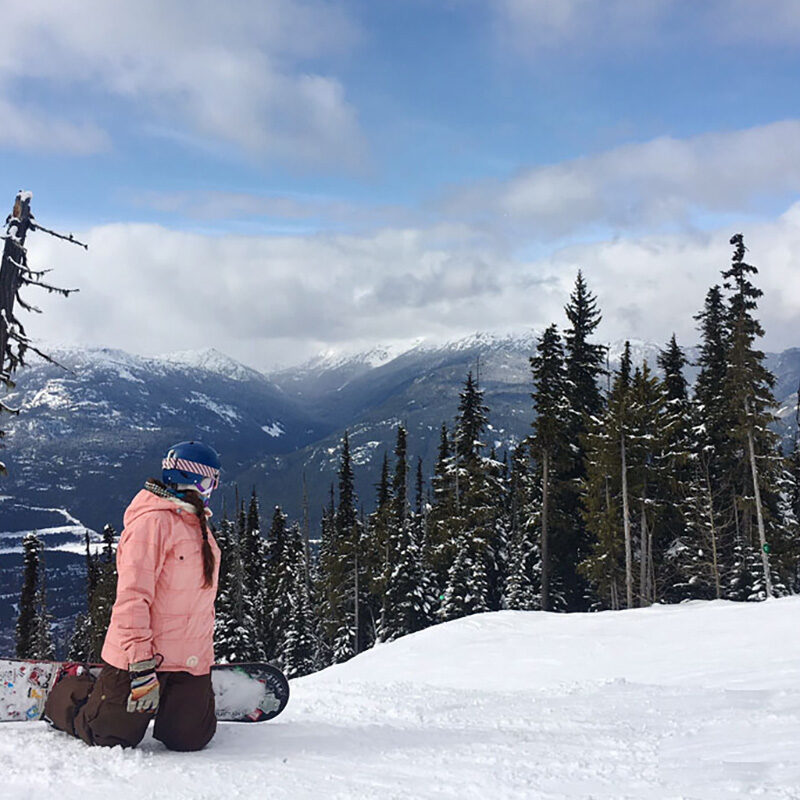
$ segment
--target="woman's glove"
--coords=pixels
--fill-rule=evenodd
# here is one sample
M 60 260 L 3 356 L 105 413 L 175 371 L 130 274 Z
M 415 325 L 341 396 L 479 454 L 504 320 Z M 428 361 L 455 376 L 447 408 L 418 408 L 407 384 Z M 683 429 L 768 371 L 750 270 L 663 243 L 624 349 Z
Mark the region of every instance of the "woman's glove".
M 127 710 L 132 713 L 136 712 L 153 713 L 157 711 L 159 703 L 159 684 L 156 672 L 156 659 L 143 660 L 129 665 L 129 670 L 131 685 L 131 690 L 127 703 Z

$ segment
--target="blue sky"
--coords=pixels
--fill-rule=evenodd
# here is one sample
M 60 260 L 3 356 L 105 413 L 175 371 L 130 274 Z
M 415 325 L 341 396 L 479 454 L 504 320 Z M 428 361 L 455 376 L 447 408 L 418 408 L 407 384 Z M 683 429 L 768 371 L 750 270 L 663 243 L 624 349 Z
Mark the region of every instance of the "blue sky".
M 800 5 L 792 0 L 559 0 L 230 1 L 223 18 L 214 2 L 78 2 L 7 9 L 0 39 L 0 111 L 6 121 L 0 142 L 9 201 L 18 187 L 34 190 L 34 211 L 43 223 L 81 231 L 93 246 L 82 258 L 43 242 L 31 243 L 32 253 L 66 268 L 85 291 L 67 307 L 48 302 L 40 327 L 42 338 L 150 352 L 213 344 L 258 367 L 304 358 L 322 349 L 356 349 L 376 343 L 459 336 L 477 328 L 544 326 L 557 316 L 578 266 L 584 269 L 607 309 L 604 336 L 666 340 L 674 329 L 690 344 L 693 314 L 729 256 L 727 237 L 743 228 L 766 287 L 783 287 L 795 267 L 791 257 L 800 191 Z M 764 304 L 769 346 L 793 345 L 800 304 L 783 295 Z M 180 334 L 157 323 L 143 336 L 135 312 L 116 308 L 121 285 L 139 313 L 149 308 L 157 319 L 181 317 Z M 181 287 L 194 283 L 202 323 L 180 303 Z M 675 292 L 675 254 L 680 253 L 687 284 Z M 655 315 L 646 303 L 672 294 Z M 101 269 L 109 286 L 91 286 Z

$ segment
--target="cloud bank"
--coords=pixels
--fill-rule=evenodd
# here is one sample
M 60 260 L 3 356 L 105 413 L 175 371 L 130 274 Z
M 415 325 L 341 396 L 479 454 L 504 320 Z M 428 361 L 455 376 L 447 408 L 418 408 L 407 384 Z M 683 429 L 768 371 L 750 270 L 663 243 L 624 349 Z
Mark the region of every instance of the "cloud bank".
M 523 231 L 536 238 L 550 238 L 582 233 L 593 227 L 627 230 L 690 223 L 700 214 L 756 211 L 764 196 L 783 201 L 800 193 L 800 121 L 789 120 L 740 131 L 709 133 L 686 139 L 664 137 L 641 143 L 628 144 L 597 154 L 524 170 L 506 180 L 486 182 L 452 191 L 446 205 L 449 213 Z
M 337 162 L 352 166 L 360 162 L 363 143 L 356 115 L 340 82 L 305 65 L 351 48 L 360 36 L 354 23 L 334 4 L 320 0 L 278 0 L 255 4 L 246 0 L 230 0 L 223 6 L 210 0 L 177 0 L 167 3 L 145 0 L 136 3 L 83 0 L 67 3 L 47 0 L 31 4 L 5 4 L 0 32 L 0 98 L 15 119 L 24 113 L 16 98 L 24 87 L 25 96 L 68 90 L 78 120 L 35 111 L 36 119 L 47 120 L 54 130 L 47 148 L 72 153 L 92 153 L 107 147 L 109 135 L 101 131 L 102 121 L 82 122 L 81 117 L 96 110 L 98 119 L 111 117 L 112 103 L 126 103 L 150 120 L 159 119 L 184 131 L 232 146 L 255 158 L 286 158 L 309 166 Z M 17 146 L 24 137 L 1 126 L 0 145 Z M 35 134 L 27 143 L 32 148 L 42 139 Z
M 29 333 L 50 342 L 100 344 L 150 354 L 212 345 L 256 367 L 295 363 L 326 349 L 352 351 L 424 337 L 439 342 L 478 330 L 508 330 L 563 322 L 563 308 L 578 269 L 582 269 L 604 312 L 600 338 L 609 341 L 630 337 L 664 343 L 674 330 L 684 345 L 697 341 L 692 316 L 701 308 L 708 287 L 720 281 L 720 270 L 729 265 L 731 228 L 708 233 L 647 236 L 568 247 L 541 259 L 521 261 L 480 240 L 468 229 L 388 229 L 366 236 L 257 237 L 211 237 L 174 231 L 153 225 L 111 225 L 88 230 L 89 254 L 34 234 L 30 241 L 31 265 L 57 265 L 57 281 L 82 289 L 70 299 L 39 297 L 45 315 L 30 320 Z M 750 261 L 761 269 L 758 284 L 765 292 L 759 314 L 767 330 L 766 346 L 777 349 L 800 344 L 796 253 L 800 252 L 800 202 L 777 219 L 744 228 Z

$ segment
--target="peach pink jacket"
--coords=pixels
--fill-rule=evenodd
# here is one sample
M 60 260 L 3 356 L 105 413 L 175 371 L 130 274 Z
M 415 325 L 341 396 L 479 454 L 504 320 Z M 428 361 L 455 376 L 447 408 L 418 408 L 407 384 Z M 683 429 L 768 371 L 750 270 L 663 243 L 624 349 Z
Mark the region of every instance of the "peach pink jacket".
M 203 588 L 201 523 L 189 505 L 162 497 L 142 489 L 125 512 L 123 530 L 117 550 L 118 588 L 110 624 L 102 652 L 103 661 L 120 669 L 127 669 L 130 664 L 159 655 L 163 657 L 159 671 L 185 671 L 195 675 L 207 674 L 214 660 L 213 646 L 214 608 L 219 568 L 220 550 L 209 531 L 209 537 L 216 565 L 212 586 Z

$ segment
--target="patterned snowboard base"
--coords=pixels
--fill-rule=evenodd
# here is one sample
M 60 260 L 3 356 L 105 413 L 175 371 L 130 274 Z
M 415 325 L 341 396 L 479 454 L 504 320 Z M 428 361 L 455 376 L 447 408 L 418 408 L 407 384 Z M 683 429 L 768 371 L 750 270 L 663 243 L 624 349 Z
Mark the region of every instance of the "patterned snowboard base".
M 289 684 L 282 672 L 272 665 L 263 663 L 220 664 L 212 666 L 212 682 L 215 695 L 216 715 L 218 720 L 236 722 L 259 722 L 272 719 L 282 712 L 289 700 Z M 46 700 L 63 662 L 0 659 L 0 722 L 11 721 L 17 722 L 38 720 L 42 718 Z M 101 669 L 101 665 L 89 665 L 90 672 L 96 677 Z

